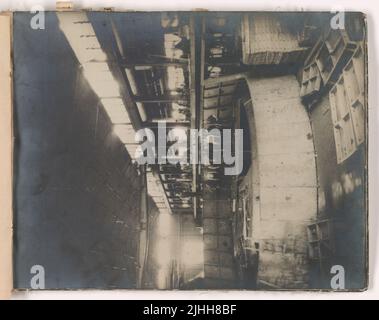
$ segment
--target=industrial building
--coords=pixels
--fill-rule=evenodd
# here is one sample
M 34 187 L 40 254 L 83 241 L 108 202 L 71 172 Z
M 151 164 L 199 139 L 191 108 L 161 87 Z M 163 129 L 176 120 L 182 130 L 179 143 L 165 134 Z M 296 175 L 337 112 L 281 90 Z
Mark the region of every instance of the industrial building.
M 343 21 L 331 13 L 279 12 L 169 12 L 45 12 L 45 28 L 36 30 L 29 26 L 33 13 L 15 13 L 13 25 L 14 99 L 14 187 L 15 229 L 14 234 L 15 288 L 30 288 L 31 266 L 40 265 L 45 268 L 46 288 L 194 289 L 330 289 L 331 269 L 335 265 L 344 267 L 347 288 L 360 289 L 366 287 L 366 133 L 367 101 L 365 16 L 359 13 L 344 13 Z M 190 138 L 192 130 L 214 129 L 231 134 L 231 145 L 210 135 L 209 155 L 222 154 L 222 161 L 190 162 L 192 154 L 167 152 L 180 139 L 184 139 L 183 149 L 200 151 Z M 148 140 L 152 142 L 154 163 L 141 163 L 137 158 L 151 151 L 139 147 Z M 239 155 L 243 166 L 234 174 L 225 174 L 225 169 L 233 167 Z M 135 140 L 142 131 L 147 136 Z M 166 141 L 159 143 L 162 133 Z

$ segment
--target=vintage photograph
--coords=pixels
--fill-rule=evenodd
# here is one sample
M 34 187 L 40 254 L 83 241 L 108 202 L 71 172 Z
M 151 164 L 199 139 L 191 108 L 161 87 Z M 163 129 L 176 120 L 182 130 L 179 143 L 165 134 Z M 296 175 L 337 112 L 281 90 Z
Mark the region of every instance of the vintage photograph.
M 143 289 L 188 290 L 228 289 L 243 290 L 334 290 L 360 291 L 367 289 L 367 50 L 365 14 L 356 12 L 170 12 L 42 11 L 13 13 L 13 212 L 13 276 L 15 289 Z

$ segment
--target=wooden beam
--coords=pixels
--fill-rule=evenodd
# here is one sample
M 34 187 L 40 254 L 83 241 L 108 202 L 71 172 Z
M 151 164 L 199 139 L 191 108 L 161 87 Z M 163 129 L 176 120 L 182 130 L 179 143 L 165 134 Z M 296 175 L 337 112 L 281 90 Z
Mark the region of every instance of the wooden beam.
M 223 109 L 228 109 L 232 107 L 233 106 L 231 102 L 230 104 L 224 105 L 217 105 L 210 107 L 204 107 L 204 110 L 208 110 Z
M 145 61 L 147 62 L 128 63 L 125 63 L 121 62 L 120 64 L 122 67 L 131 69 L 135 67 L 160 67 L 165 68 L 169 66 L 184 66 L 185 64 L 178 62 L 151 62 Z
M 140 232 L 138 246 L 138 267 L 139 267 L 138 271 L 137 288 L 143 288 L 143 278 L 144 272 L 146 265 L 146 257 L 148 249 L 149 242 L 148 225 L 149 214 L 148 213 L 149 210 L 148 205 L 148 197 L 146 169 L 146 166 L 141 167 L 142 173 L 141 180 L 142 184 L 142 188 L 140 196 L 140 213 L 139 222 L 141 227 Z
M 181 199 L 182 198 L 174 197 L 170 197 L 169 200 L 171 204 L 190 204 L 190 201 Z
M 191 183 L 192 181 L 192 179 L 183 179 L 178 177 L 176 178 L 163 179 L 161 180 L 165 183 L 171 183 L 175 182 L 184 183 Z
M 247 74 L 245 73 L 238 73 L 236 74 L 228 75 L 215 78 L 209 78 L 204 81 L 204 85 L 207 87 L 212 86 L 216 86 L 217 88 L 219 84 L 225 82 L 229 82 L 238 81 L 246 78 Z M 207 90 L 209 89 L 207 88 L 206 88 Z
M 217 84 L 217 85 L 209 87 L 207 87 L 206 86 L 205 91 L 208 90 L 212 90 L 217 89 L 219 88 L 219 84 Z M 233 83 L 228 83 L 230 84 L 222 84 L 222 88 L 231 87 L 229 86 L 234 86 L 237 84 Z
M 203 92 L 204 88 L 205 56 L 205 20 L 204 16 L 196 17 L 191 14 L 189 22 L 190 48 L 189 73 L 190 110 L 191 114 L 191 118 L 190 125 L 191 129 L 199 129 L 202 125 L 203 120 L 202 115 Z M 201 167 L 196 162 L 192 164 L 192 183 L 191 190 L 194 195 L 193 198 L 193 213 L 195 220 L 198 216 L 198 199 L 196 195 L 198 186 L 198 179 Z M 192 141 L 195 145 L 190 146 L 191 150 L 196 148 L 196 152 L 199 153 L 197 141 Z
M 197 129 L 197 125 L 196 121 L 197 115 L 197 106 L 196 83 L 196 52 L 197 48 L 196 43 L 196 29 L 195 19 L 194 15 L 191 14 L 189 24 L 190 46 L 190 52 L 189 75 L 189 84 L 190 100 L 191 122 L 190 129 Z M 192 185 L 191 189 L 194 194 L 197 190 L 197 164 L 193 162 L 192 167 Z M 195 219 L 197 215 L 197 198 L 193 196 L 193 212 Z M 191 150 L 193 148 L 191 145 Z
M 188 121 L 174 122 L 172 118 L 162 119 L 157 119 L 154 118 L 149 121 L 146 125 L 148 128 L 150 123 L 153 126 L 151 127 L 156 127 L 156 124 L 159 123 L 165 123 L 166 127 L 177 127 L 190 126 L 190 122 Z
M 166 103 L 175 102 L 181 100 L 187 100 L 185 99 L 179 95 L 162 95 L 160 96 L 134 96 L 133 98 L 135 102 L 150 103 L 157 103 L 168 102 Z
M 210 96 L 204 96 L 204 99 L 209 99 L 221 97 L 233 96 L 234 93 L 220 93 L 222 94 L 218 94 Z M 222 88 L 223 87 L 219 88 L 222 89 Z
M 142 67 L 146 66 L 147 67 L 158 67 L 179 66 L 177 67 L 183 66 L 187 66 L 188 64 L 188 59 L 178 59 L 170 58 L 162 56 L 155 56 L 149 55 L 145 60 L 129 61 L 127 60 L 129 59 L 121 58 L 120 61 L 120 65 L 126 68 Z

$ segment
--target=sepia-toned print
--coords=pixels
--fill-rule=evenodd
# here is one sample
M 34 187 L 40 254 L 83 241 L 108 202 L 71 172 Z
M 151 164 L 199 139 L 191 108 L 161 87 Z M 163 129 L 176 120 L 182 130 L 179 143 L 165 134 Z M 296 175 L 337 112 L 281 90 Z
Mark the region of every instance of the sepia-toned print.
M 354 12 L 152 12 L 39 11 L 13 13 L 13 81 L 14 169 L 13 173 L 14 239 L 14 288 L 19 289 L 135 289 L 196 290 L 207 289 L 290 290 L 364 290 L 367 286 L 367 118 L 366 22 L 364 14 Z

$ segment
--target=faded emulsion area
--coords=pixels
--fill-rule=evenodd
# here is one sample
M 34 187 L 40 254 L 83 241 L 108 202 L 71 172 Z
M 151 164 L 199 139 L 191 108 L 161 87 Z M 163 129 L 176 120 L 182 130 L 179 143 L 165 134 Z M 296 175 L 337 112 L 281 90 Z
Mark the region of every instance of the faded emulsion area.
M 14 13 L 14 281 L 15 289 L 54 289 L 225 289 L 280 290 L 296 289 L 361 290 L 367 287 L 366 127 L 367 105 L 365 18 L 361 13 L 343 13 L 344 29 L 334 13 L 285 12 L 181 13 L 44 12 L 44 28 L 33 29 L 30 22 L 36 14 Z M 193 145 L 193 132 L 211 132 L 207 138 L 210 162 L 195 161 L 194 150 L 200 153 L 201 144 Z M 43 287 L 35 287 L 35 266 L 43 269 Z M 154 163 L 140 161 L 147 155 L 153 155 Z M 233 167 L 237 168 L 234 175 L 224 174 Z M 222 163 L 214 161 L 219 154 Z
M 30 28 L 30 14 L 15 14 L 14 42 L 15 88 L 15 205 L 16 216 L 15 241 L 15 287 L 27 289 L 30 285 L 30 268 L 36 264 L 44 266 L 46 274 L 46 284 L 48 288 L 131 288 L 136 287 L 138 251 L 140 201 L 143 182 L 123 145 L 116 137 L 106 114 L 99 104 L 99 100 L 85 79 L 73 52 L 59 28 L 57 17 L 53 14 L 46 14 L 46 29 L 37 31 Z M 150 212 L 154 216 L 154 207 Z

